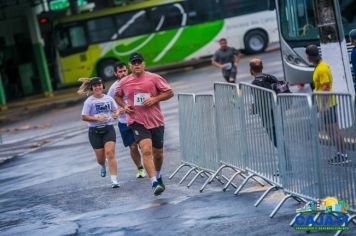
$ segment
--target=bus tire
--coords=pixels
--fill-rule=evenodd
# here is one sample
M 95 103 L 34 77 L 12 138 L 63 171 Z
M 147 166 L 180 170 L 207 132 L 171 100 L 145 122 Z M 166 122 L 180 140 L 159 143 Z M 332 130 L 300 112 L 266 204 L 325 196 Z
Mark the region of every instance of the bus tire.
M 116 61 L 117 60 L 111 59 L 106 59 L 102 61 L 100 61 L 97 65 L 97 72 L 98 76 L 105 80 L 111 80 L 115 79 L 114 70 L 113 66 Z
M 268 39 L 266 33 L 260 30 L 254 30 L 247 33 L 244 38 L 245 50 L 247 54 L 254 54 L 262 52 L 266 49 L 268 43 Z

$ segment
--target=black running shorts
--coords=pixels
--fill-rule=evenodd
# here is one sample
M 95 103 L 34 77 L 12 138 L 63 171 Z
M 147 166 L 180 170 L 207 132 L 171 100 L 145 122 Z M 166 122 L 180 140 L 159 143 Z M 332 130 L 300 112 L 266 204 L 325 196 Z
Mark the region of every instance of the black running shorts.
M 106 132 L 100 133 L 97 132 L 95 127 L 90 127 L 88 133 L 90 143 L 94 150 L 95 149 L 100 149 L 104 148 L 105 143 L 111 141 L 116 143 L 116 135 L 115 130 L 113 125 L 109 125 L 105 127 Z
M 140 140 L 147 139 L 147 138 L 152 140 L 152 146 L 157 149 L 159 149 L 163 148 L 164 132 L 164 126 L 162 126 L 150 129 L 146 129 L 142 124 L 136 123 L 134 123 L 130 125 L 130 127 L 133 131 L 136 142 L 139 142 Z

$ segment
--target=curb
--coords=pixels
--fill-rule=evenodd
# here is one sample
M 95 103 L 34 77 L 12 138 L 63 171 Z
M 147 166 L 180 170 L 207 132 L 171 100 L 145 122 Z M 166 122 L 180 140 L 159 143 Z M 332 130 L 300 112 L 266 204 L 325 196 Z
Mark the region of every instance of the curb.
M 0 125 L 14 123 L 26 119 L 30 116 L 42 114 L 51 110 L 58 108 L 64 108 L 70 106 L 71 106 L 84 102 L 85 98 L 86 97 L 79 97 L 75 98 L 70 98 L 63 100 L 59 101 L 55 101 L 47 103 L 44 100 L 44 104 L 33 106 L 26 106 L 18 110 L 15 110 L 4 115 L 5 116 L 0 117 Z

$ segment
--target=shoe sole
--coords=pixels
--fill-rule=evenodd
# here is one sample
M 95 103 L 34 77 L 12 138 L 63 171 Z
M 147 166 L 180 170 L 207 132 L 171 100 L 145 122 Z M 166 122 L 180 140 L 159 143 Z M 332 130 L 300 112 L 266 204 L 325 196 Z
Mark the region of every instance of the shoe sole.
M 138 175 L 140 176 L 136 176 L 136 178 L 144 178 L 146 176 Z
M 154 195 L 157 196 L 161 194 L 161 193 L 166 189 L 159 185 L 155 188 L 154 193 Z
M 329 162 L 327 163 L 331 165 L 335 165 L 346 164 L 351 163 L 351 160 L 346 160 L 348 161 L 334 162 Z
M 119 188 L 121 186 L 118 184 L 114 184 L 113 183 L 112 188 Z

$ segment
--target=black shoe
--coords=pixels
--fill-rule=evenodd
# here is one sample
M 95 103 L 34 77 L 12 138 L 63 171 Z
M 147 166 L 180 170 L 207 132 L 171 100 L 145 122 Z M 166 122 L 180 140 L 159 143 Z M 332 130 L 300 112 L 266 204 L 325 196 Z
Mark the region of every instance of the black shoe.
M 336 154 L 334 157 L 328 160 L 328 164 L 335 165 L 339 164 L 343 164 L 350 163 L 351 161 L 348 157 L 347 155 L 340 154 Z
M 152 185 L 152 189 L 155 196 L 157 196 L 161 194 L 164 190 L 164 188 L 158 183 L 160 182 L 155 181 Z

